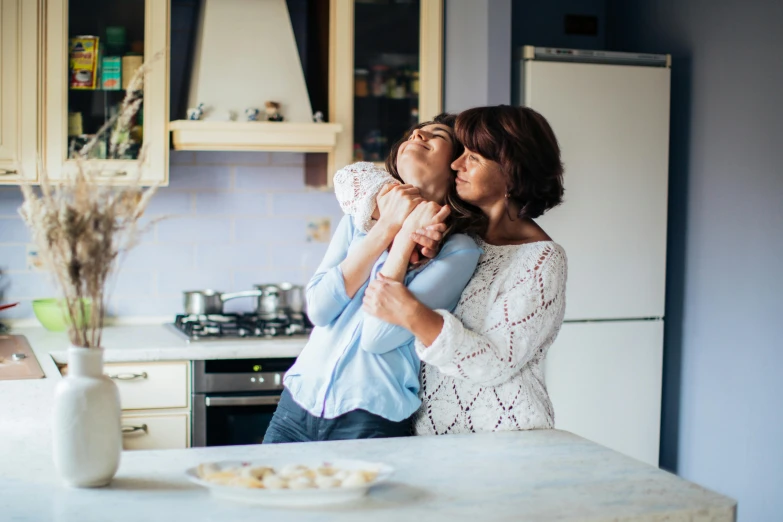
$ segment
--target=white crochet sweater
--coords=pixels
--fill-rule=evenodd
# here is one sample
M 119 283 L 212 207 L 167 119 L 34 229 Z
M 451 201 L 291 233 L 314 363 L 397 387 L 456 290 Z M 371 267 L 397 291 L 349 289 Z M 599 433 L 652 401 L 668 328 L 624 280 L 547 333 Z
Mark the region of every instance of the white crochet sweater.
M 538 242 L 521 245 L 497 246 L 476 239 L 484 253 L 453 314 L 443 310 L 436 310 L 444 319 L 444 327 L 434 343 L 427 348 L 417 341 L 416 348 L 422 362 L 420 396 L 423 402 L 415 420 L 415 432 L 420 435 L 553 428 L 554 413 L 545 385 L 542 364 L 548 349 L 557 336 L 564 317 L 567 264 L 564 250 L 554 242 Z M 383 184 L 394 180 L 383 170 L 370 163 L 358 163 L 339 170 L 334 179 L 337 196 L 344 211 L 353 215 L 360 226 L 372 227 L 371 216 L 376 206 L 375 197 Z

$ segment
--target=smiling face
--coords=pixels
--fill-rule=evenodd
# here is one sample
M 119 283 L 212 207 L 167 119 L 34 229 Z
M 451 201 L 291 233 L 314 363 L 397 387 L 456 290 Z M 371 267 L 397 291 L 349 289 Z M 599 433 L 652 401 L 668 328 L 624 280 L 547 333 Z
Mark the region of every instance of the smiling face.
M 446 196 L 454 181 L 454 175 L 451 165 L 455 151 L 455 141 L 450 127 L 443 124 L 433 123 L 413 130 L 408 139 L 400 145 L 397 153 L 396 162 L 397 171 L 403 182 L 418 187 L 426 199 L 440 203 L 444 202 Z
M 505 198 L 507 190 L 506 179 L 502 172 L 500 164 L 466 148 L 461 156 L 450 165 L 456 172 L 456 190 L 460 198 L 467 202 L 479 207 L 485 207 Z

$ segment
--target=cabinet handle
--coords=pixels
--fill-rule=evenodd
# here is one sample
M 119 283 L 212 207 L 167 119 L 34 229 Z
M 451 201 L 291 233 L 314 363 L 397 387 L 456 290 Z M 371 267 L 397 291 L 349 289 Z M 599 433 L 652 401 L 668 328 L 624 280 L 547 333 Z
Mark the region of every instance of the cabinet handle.
M 98 174 L 99 177 L 124 177 L 128 175 L 128 171 L 126 170 L 122 170 L 118 171 L 100 171 Z
M 147 424 L 142 424 L 141 426 L 125 425 L 121 427 L 123 435 L 132 434 L 132 433 L 141 432 L 148 433 L 148 428 Z
M 148 377 L 147 371 L 140 373 L 125 373 L 109 375 L 110 378 L 114 380 L 127 381 L 135 380 L 140 379 L 147 379 Z
M 0 176 L 8 176 L 15 175 L 17 174 L 17 170 L 15 169 L 0 169 Z

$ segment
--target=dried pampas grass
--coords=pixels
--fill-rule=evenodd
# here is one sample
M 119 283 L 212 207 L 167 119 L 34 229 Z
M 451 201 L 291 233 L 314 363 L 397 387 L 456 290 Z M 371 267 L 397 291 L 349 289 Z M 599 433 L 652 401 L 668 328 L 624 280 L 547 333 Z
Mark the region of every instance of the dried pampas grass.
M 139 221 L 157 187 L 142 187 L 140 179 L 147 166 L 146 146 L 142 145 L 137 161 L 138 169 L 126 185 L 111 187 L 102 182 L 99 173 L 105 162 L 88 158 L 91 151 L 101 139 L 108 137 L 108 158 L 120 158 L 128 148 L 130 128 L 142 102 L 141 91 L 143 79 L 155 57 L 141 67 L 132 79 L 118 114 L 104 125 L 92 140 L 79 149 L 69 152 L 75 168 L 66 171 L 63 180 L 53 184 L 41 168 L 40 192 L 29 185 L 20 186 L 25 200 L 19 211 L 30 230 L 44 268 L 54 275 L 57 284 L 63 295 L 64 311 L 67 318 L 89 318 L 89 320 L 68 320 L 68 335 L 73 346 L 95 348 L 101 347 L 101 337 L 106 312 L 107 282 L 117 267 L 120 257 L 136 244 L 140 235 Z M 91 303 L 90 314 L 85 309 L 87 303 Z

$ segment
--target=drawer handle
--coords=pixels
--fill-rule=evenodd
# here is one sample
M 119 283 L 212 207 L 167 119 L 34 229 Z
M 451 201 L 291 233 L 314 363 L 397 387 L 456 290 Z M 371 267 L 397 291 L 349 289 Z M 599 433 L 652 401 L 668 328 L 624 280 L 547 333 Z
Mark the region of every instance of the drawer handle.
M 148 377 L 147 371 L 140 373 L 124 373 L 109 375 L 110 378 L 114 380 L 127 381 L 142 379 L 147 379 Z
M 9 176 L 17 174 L 17 170 L 15 169 L 0 169 L 0 176 Z
M 131 434 L 135 433 L 140 432 L 148 433 L 148 428 L 147 424 L 142 424 L 141 426 L 123 425 L 122 430 L 123 435 Z
M 128 170 L 120 170 L 118 171 L 100 171 L 98 174 L 99 177 L 109 178 L 124 177 L 128 176 Z

